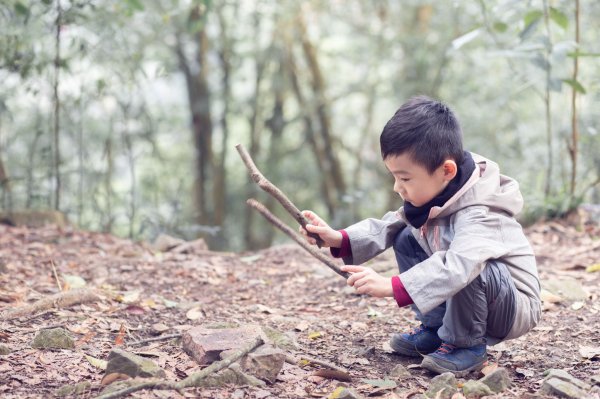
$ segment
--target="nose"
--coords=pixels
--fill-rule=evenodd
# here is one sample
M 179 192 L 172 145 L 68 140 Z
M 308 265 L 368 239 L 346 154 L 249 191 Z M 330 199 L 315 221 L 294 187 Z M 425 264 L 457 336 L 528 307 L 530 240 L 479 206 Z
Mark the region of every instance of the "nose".
M 403 187 L 401 183 L 398 179 L 396 179 L 394 185 L 393 190 L 403 198 L 405 198 L 404 197 L 403 193 L 405 192 Z

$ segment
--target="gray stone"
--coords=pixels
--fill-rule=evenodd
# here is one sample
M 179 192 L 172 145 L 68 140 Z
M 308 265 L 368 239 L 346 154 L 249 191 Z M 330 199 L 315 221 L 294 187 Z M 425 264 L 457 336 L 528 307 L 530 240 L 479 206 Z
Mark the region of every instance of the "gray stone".
M 160 367 L 150 360 L 117 348 L 114 348 L 109 355 L 105 375 L 113 373 L 119 373 L 127 375 L 133 378 L 138 377 L 165 377 L 165 372 Z
M 42 330 L 35 336 L 33 341 L 31 345 L 33 348 L 44 349 L 52 348 L 59 349 L 70 349 L 75 348 L 74 341 L 63 328 L 55 328 L 51 329 L 46 329 Z
M 65 385 L 55 391 L 55 396 L 62 397 L 74 395 L 81 395 L 86 392 L 91 390 L 91 383 L 87 381 L 72 385 Z
M 7 355 L 11 353 L 12 352 L 10 348 L 8 346 L 1 344 L 0 345 L 0 355 Z
M 265 382 L 250 375 L 245 373 L 243 371 L 238 363 L 233 363 L 227 368 L 213 375 L 207 377 L 201 381 L 200 386 L 205 387 L 224 387 L 229 385 L 240 386 L 266 386 Z
M 511 386 L 511 380 L 508 371 L 504 368 L 497 368 L 496 370 L 484 377 L 479 380 L 490 388 L 492 392 L 497 393 L 503 392 Z
M 566 299 L 572 301 L 584 301 L 588 298 L 589 294 L 576 279 L 568 278 L 564 279 L 554 279 L 542 281 L 542 287 L 549 291 Z
M 260 379 L 268 382 L 272 384 L 275 383 L 277 376 L 283 367 L 286 355 L 281 349 L 278 349 L 268 345 L 264 345 L 246 356 L 242 364 L 244 371 Z
M 464 396 L 469 399 L 472 398 L 478 399 L 484 396 L 493 395 L 494 393 L 487 385 L 480 381 L 474 380 L 470 380 L 465 382 L 462 388 Z
M 288 334 L 279 331 L 275 329 L 269 327 L 263 326 L 262 330 L 266 339 L 265 342 L 270 344 L 278 348 L 286 350 L 295 350 L 299 348 L 298 344 L 295 339 Z
M 254 325 L 245 325 L 237 328 L 212 329 L 201 326 L 191 328 L 182 335 L 182 345 L 186 353 L 201 365 L 209 364 L 219 359 L 221 352 L 231 350 L 237 350 L 242 348 L 263 334 L 260 326 Z
M 167 252 L 173 249 L 178 246 L 186 243 L 186 241 L 181 239 L 170 236 L 166 234 L 160 234 L 156 239 L 152 245 L 155 250 L 162 252 Z
M 549 369 L 544 372 L 545 380 L 553 378 L 557 378 L 570 383 L 570 384 L 574 385 L 583 390 L 587 390 L 592 389 L 590 385 L 572 376 L 564 370 L 560 369 Z
M 449 373 L 444 373 L 437 376 L 432 379 L 429 389 L 425 393 L 426 396 L 430 398 L 443 399 L 450 399 L 454 394 L 458 392 L 457 386 L 457 382 L 456 378 L 454 374 L 447 372 Z
M 402 378 L 410 377 L 411 375 L 410 371 L 404 366 L 400 364 L 398 364 L 388 373 L 387 378 L 395 380 L 404 379 Z
M 589 397 L 586 392 L 575 385 L 559 378 L 554 377 L 544 380 L 541 388 L 540 388 L 539 392 L 545 395 L 556 396 L 556 397 L 572 399 L 581 399 Z
M 600 386 L 600 374 L 599 374 L 592 376 L 592 378 L 591 379 L 593 384 L 596 385 Z

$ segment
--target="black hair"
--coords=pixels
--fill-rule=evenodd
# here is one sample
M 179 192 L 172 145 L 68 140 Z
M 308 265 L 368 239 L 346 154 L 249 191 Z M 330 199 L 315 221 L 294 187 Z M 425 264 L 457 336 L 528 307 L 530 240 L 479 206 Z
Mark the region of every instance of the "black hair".
M 418 96 L 410 99 L 399 108 L 391 119 L 387 122 L 380 136 L 381 153 L 384 160 L 390 156 L 397 156 L 405 153 L 409 154 L 414 162 L 426 168 L 431 175 L 447 159 L 453 159 L 459 166 L 463 161 L 464 156 L 462 142 L 462 133 L 460 125 L 452 110 L 443 103 L 424 96 Z

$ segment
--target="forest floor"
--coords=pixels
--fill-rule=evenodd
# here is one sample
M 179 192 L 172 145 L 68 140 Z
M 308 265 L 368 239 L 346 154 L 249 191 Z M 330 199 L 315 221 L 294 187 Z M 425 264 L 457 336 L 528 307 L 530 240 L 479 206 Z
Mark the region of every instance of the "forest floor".
M 202 368 L 182 350 L 180 340 L 175 339 L 132 345 L 137 340 L 184 332 L 193 326 L 227 322 L 258 324 L 276 329 L 294 338 L 298 345 L 297 351 L 348 369 L 353 381 L 345 383 L 366 396 L 405 398 L 426 390 L 433 376 L 418 366 L 419 360 L 401 357 L 391 353 L 387 344 L 391 333 L 409 330 L 418 325 L 409 308 L 399 309 L 392 298 L 380 299 L 357 295 L 341 278 L 296 245 L 283 245 L 252 253 L 224 253 L 191 248 L 186 251 L 156 252 L 148 245 L 97 233 L 51 227 L 36 229 L 0 226 L 0 313 L 58 292 L 57 275 L 63 290 L 81 285 L 102 290 L 106 295 L 100 301 L 32 314 L 13 320 L 0 320 L 0 343 L 12 351 L 0 357 L 0 398 L 49 397 L 61 386 L 87 381 L 93 385 L 79 397 L 96 397 L 102 388 L 103 370 L 91 364 L 86 356 L 104 360 L 118 343 L 124 349 L 147 356 L 165 370 L 168 380 L 179 380 Z M 527 234 L 536 252 L 543 286 L 551 286 L 556 279 L 564 290 L 571 290 L 565 282 L 569 280 L 589 293 L 586 300 L 568 300 L 569 292 L 563 292 L 562 299 L 555 303 L 545 302 L 542 322 L 524 337 L 488 348 L 489 364 L 507 368 L 513 384 L 510 390 L 496 396 L 513 398 L 536 397 L 546 369 L 561 369 L 588 383 L 600 373 L 600 272 L 586 272 L 586 267 L 600 262 L 600 229 L 582 232 L 564 222 L 546 222 L 527 228 Z M 316 366 L 285 364 L 275 383 L 262 387 L 234 386 L 186 389 L 182 394 L 175 391 L 143 391 L 135 393 L 135 397 L 274 398 L 327 397 L 341 382 L 314 375 Z M 76 341 L 75 349 L 49 350 L 32 349 L 31 341 L 40 330 L 55 326 L 64 327 Z M 396 381 L 397 388 L 377 388 L 363 379 L 383 379 L 398 364 L 405 366 L 409 373 Z M 394 270 L 393 254 L 387 252 L 372 261 L 371 266 L 379 270 Z

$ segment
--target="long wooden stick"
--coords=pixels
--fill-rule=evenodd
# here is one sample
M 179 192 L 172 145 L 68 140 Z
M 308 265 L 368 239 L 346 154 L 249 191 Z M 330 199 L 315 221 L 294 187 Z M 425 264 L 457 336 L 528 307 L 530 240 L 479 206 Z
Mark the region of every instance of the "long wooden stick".
M 247 199 L 247 204 L 259 212 L 266 219 L 272 224 L 283 232 L 299 244 L 303 248 L 316 258 L 322 262 L 332 270 L 346 279 L 350 277 L 349 273 L 340 270 L 337 264 L 328 257 L 307 243 L 305 239 L 297 232 L 285 224 L 268 210 L 263 204 L 254 199 Z
M 32 315 L 39 312 L 54 308 L 66 308 L 74 305 L 98 301 L 100 298 L 95 290 L 82 288 L 61 292 L 41 299 L 31 304 L 26 305 L 8 310 L 0 313 L 0 320 L 10 320 L 28 315 Z
M 226 358 L 220 361 L 214 363 L 198 372 L 192 374 L 186 378 L 178 382 L 158 379 L 151 379 L 129 387 L 113 392 L 98 396 L 96 399 L 113 399 L 128 395 L 141 390 L 152 390 L 156 389 L 163 390 L 175 390 L 180 391 L 186 388 L 200 386 L 202 381 L 208 376 L 221 370 L 230 365 L 259 346 L 263 344 L 262 338 L 258 337 L 247 345 L 243 347 Z
M 308 221 L 302 214 L 300 210 L 294 205 L 282 191 L 268 180 L 264 176 L 259 170 L 253 161 L 251 157 L 242 144 L 237 144 L 235 147 L 250 173 L 252 179 L 259 187 L 279 201 L 281 204 L 306 231 L 306 225 Z M 307 231 L 308 235 L 316 240 L 319 249 L 323 243 L 322 239 L 318 235 Z

